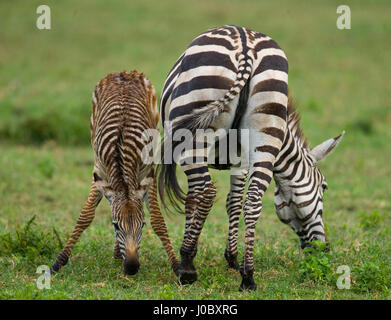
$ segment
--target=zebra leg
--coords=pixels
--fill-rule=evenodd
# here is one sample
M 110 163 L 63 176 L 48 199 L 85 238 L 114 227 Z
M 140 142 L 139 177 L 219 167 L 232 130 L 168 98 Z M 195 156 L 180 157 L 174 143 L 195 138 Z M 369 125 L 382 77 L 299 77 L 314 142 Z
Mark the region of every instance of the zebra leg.
M 254 63 L 254 72 L 249 84 L 249 90 L 250 96 L 247 103 L 247 107 L 240 126 L 242 130 L 248 130 L 248 141 L 240 141 L 245 147 L 242 155 L 248 159 L 250 176 L 244 207 L 245 235 L 245 245 L 243 259 L 240 269 L 242 280 L 239 290 L 256 290 L 256 285 L 253 278 L 254 269 L 253 254 L 255 225 L 261 213 L 262 203 L 262 198 L 272 179 L 274 163 L 283 143 L 287 126 L 286 120 L 287 116 L 288 94 L 287 86 L 288 72 L 286 58 L 283 52 L 276 50 L 274 56 L 267 53 L 267 58 L 263 58 L 263 53 L 259 52 L 258 61 Z
M 197 203 L 196 194 L 192 194 L 190 188 L 186 198 L 185 205 L 185 213 L 186 219 L 185 224 L 184 239 L 180 250 L 181 258 L 181 262 L 179 268 L 179 274 L 180 280 L 182 284 L 187 284 L 192 283 L 197 280 L 197 275 L 196 270 L 193 263 L 193 260 L 197 252 L 197 245 L 187 251 L 184 248 L 183 244 L 189 241 L 188 239 L 193 221 L 196 214 Z
M 238 226 L 240 215 L 242 211 L 242 206 L 243 194 L 246 183 L 248 171 L 247 169 L 231 168 L 230 185 L 230 191 L 227 197 L 226 205 L 229 221 L 229 227 L 227 244 L 224 255 L 228 263 L 229 267 L 234 269 L 239 270 L 239 265 L 237 261 L 238 250 L 237 247 L 238 230 Z
M 195 256 L 197 252 L 198 239 L 202 230 L 205 221 L 213 204 L 216 194 L 216 189 L 211 180 L 206 162 L 201 164 L 189 165 L 182 165 L 183 168 L 188 179 L 189 189 L 186 199 L 185 205 L 186 217 L 186 224 L 183 242 L 180 249 L 181 261 L 179 271 L 180 280 L 182 284 L 186 284 L 193 283 L 197 278 L 197 274 L 193 262 Z
M 264 129 L 258 130 L 250 129 L 249 150 L 249 159 L 250 171 L 249 185 L 246 196 L 244 207 L 245 235 L 245 245 L 243 257 L 243 261 L 240 267 L 240 272 L 242 276 L 242 281 L 239 290 L 256 290 L 256 285 L 253 278 L 254 268 L 253 256 L 254 238 L 256 223 L 260 215 L 262 207 L 262 198 L 271 181 L 273 173 L 273 166 L 276 156 L 281 148 L 282 142 L 278 139 L 270 139 L 263 133 Z M 271 125 L 271 123 L 265 125 Z
M 262 207 L 262 199 L 263 195 L 270 183 L 272 176 L 272 164 L 271 159 L 267 157 L 259 157 L 250 168 L 250 173 L 249 185 L 244 206 L 245 236 L 245 244 L 243 257 L 243 261 L 239 269 L 242 277 L 242 282 L 239 289 L 240 291 L 247 290 L 256 290 L 257 286 L 254 281 L 253 277 L 254 269 L 253 253 L 255 232 L 256 223 L 260 215 Z M 261 156 L 263 152 L 259 152 Z
M 123 257 L 120 251 L 119 244 L 118 240 L 116 240 L 114 250 L 114 255 L 113 253 L 114 259 L 118 259 L 123 260 Z
M 160 209 L 157 198 L 156 180 L 152 169 L 151 173 L 153 180 L 153 182 L 148 189 L 147 206 L 150 213 L 150 219 L 152 227 L 154 231 L 158 236 L 162 243 L 165 249 L 171 264 L 171 267 L 175 274 L 178 276 L 179 263 L 176 256 L 170 241 L 167 230 L 166 224 L 162 215 Z
M 102 198 L 102 194 L 100 192 L 96 187 L 94 181 L 91 187 L 89 196 L 80 214 L 73 232 L 65 247 L 57 257 L 56 260 L 50 269 L 51 273 L 58 272 L 62 266 L 63 266 L 67 263 L 70 256 L 73 248 L 75 244 L 78 240 L 83 231 L 88 227 L 94 218 L 95 214 L 95 210 L 99 203 Z

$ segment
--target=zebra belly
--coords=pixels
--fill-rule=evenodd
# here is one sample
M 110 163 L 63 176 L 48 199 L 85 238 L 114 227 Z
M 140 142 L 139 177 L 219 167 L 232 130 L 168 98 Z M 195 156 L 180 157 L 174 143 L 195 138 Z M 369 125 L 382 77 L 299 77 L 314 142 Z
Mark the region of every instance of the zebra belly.
M 209 150 L 208 159 L 208 167 L 219 170 L 227 170 L 234 166 L 240 166 L 236 162 L 234 163 L 230 157 L 233 154 L 238 157 L 240 157 L 240 152 L 241 148 L 240 143 L 236 138 L 235 141 L 229 139 L 229 135 L 227 135 L 221 139 L 218 139 L 212 148 L 214 148 L 213 155 L 211 150 Z

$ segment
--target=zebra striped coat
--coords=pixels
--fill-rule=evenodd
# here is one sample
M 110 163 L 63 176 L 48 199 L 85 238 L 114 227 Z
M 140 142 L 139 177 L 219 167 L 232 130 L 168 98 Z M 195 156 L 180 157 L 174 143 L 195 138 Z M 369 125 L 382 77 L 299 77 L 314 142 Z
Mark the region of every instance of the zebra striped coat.
M 184 237 L 181 249 L 180 279 L 184 283 L 191 283 L 198 278 L 193 262 L 197 249 L 198 239 L 207 216 L 212 206 L 216 191 L 208 171 L 210 164 L 208 157 L 210 145 L 196 134 L 198 129 L 223 130 L 228 133 L 230 129 L 248 132 L 248 143 L 242 145 L 241 166 L 234 166 L 230 163 L 223 165 L 218 161 L 212 166 L 221 169 L 231 169 L 231 187 L 227 199 L 227 209 L 229 220 L 229 231 L 225 256 L 230 266 L 239 269 L 242 276 L 241 289 L 255 290 L 253 256 L 255 226 L 261 211 L 263 194 L 267 189 L 273 176 L 277 185 L 275 199 L 276 211 L 281 220 L 291 226 L 299 236 L 303 247 L 316 238 L 326 242 L 322 217 L 322 197 L 325 186 L 325 179 L 315 164 L 337 145 L 343 135 L 329 140 L 309 151 L 299 125 L 299 117 L 292 107 L 288 109 L 288 61 L 283 51 L 274 40 L 263 34 L 238 26 L 223 26 L 209 30 L 195 38 L 170 71 L 164 85 L 160 108 L 165 131 L 164 150 L 168 150 L 166 144 L 179 145 L 173 138 L 180 129 L 190 129 L 195 139 L 192 151 L 183 153 L 177 160 L 187 176 L 189 191 L 184 195 L 176 179 L 176 163 L 163 163 L 160 168 L 159 189 L 162 199 L 167 195 L 174 206 L 179 208 L 178 202 L 185 202 L 186 219 Z M 242 210 L 242 197 L 248 177 L 248 188 L 243 209 L 246 228 L 243 260 L 240 267 L 237 262 L 237 232 L 239 217 Z M 197 157 L 202 161 L 192 161 Z
M 114 258 L 123 259 L 124 273 L 129 274 L 135 274 L 139 268 L 139 259 L 138 252 L 143 227 L 145 223 L 143 204 L 144 199 L 151 214 L 151 224 L 155 232 L 161 240 L 166 250 L 174 272 L 177 273 L 178 263 L 167 233 L 165 222 L 161 214 L 157 199 L 156 183 L 153 164 L 146 165 L 142 160 L 142 150 L 149 141 L 143 138 L 143 133 L 149 129 L 156 129 L 158 124 L 159 116 L 157 109 L 155 91 L 151 83 L 144 75 L 134 71 L 129 73 L 124 71 L 120 73 L 110 73 L 98 83 L 93 94 L 93 103 L 91 119 L 91 141 L 94 151 L 94 166 L 92 184 L 89 197 L 81 213 L 71 237 L 63 250 L 58 256 L 51 270 L 56 272 L 67 263 L 73 247 L 83 231 L 87 228 L 94 218 L 95 210 L 103 196 L 107 198 L 111 206 L 112 218 L 116 239 Z

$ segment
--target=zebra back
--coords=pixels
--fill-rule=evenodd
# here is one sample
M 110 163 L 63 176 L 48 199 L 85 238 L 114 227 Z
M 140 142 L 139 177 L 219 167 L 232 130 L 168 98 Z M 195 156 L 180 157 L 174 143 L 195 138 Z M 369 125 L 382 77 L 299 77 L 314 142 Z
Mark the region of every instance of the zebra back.
M 151 83 L 144 75 L 135 71 L 130 72 L 110 73 L 97 84 L 93 94 L 93 107 L 91 119 L 91 140 L 97 162 L 106 174 L 107 180 L 114 190 L 126 193 L 137 188 L 139 180 L 138 174 L 140 167 L 142 150 L 145 144 L 141 138 L 144 131 L 151 128 L 157 128 L 159 117 L 156 104 L 156 96 L 155 91 Z

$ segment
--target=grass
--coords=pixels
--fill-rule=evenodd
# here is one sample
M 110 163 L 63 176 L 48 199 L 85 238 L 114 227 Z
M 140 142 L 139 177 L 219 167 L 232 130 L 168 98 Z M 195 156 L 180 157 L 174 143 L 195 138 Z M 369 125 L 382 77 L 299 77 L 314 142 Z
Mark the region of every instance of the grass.
M 36 269 L 39 265 L 51 265 L 61 247 L 59 241 L 66 242 L 88 193 L 90 172 L 92 167 L 92 156 L 89 147 L 60 147 L 48 143 L 39 149 L 33 146 L 17 146 L 5 145 L 7 152 L 0 155 L 0 165 L 8 171 L 1 171 L 0 195 L 7 200 L 2 207 L 0 239 L 1 298 L 34 299 L 208 299 L 377 299 L 390 298 L 390 259 L 391 255 L 389 205 L 386 198 L 363 198 L 352 190 L 339 193 L 348 178 L 334 180 L 327 192 L 324 215 L 331 243 L 331 253 L 306 255 L 299 249 L 298 240 L 291 230 L 280 223 L 273 211 L 272 189 L 268 191 L 264 203 L 264 212 L 257 226 L 257 239 L 255 251 L 256 279 L 260 289 L 253 293 L 241 293 L 237 291 L 240 280 L 240 275 L 227 269 L 223 254 L 227 229 L 227 221 L 224 207 L 227 173 L 212 171 L 218 190 L 217 200 L 204 228 L 196 261 L 199 273 L 199 280 L 191 286 L 180 286 L 170 268 L 159 241 L 153 233 L 149 224 L 145 227 L 141 250 L 141 269 L 136 276 L 126 277 L 121 274 L 121 264 L 112 258 L 114 241 L 108 204 L 104 201 L 98 208 L 94 222 L 81 238 L 68 265 L 52 279 L 52 289 L 39 291 L 34 284 L 37 278 Z M 167 216 L 168 228 L 177 252 L 181 242 L 183 223 L 183 217 L 178 215 Z M 337 268 L 341 265 L 347 265 L 351 268 L 352 286 L 350 290 L 340 290 L 336 288 Z M 322 167 L 325 174 L 335 171 L 345 161 L 336 153 L 330 157 L 330 165 Z M 57 165 L 55 171 L 49 179 L 45 170 L 34 169 L 49 158 Z M 344 204 L 346 197 L 362 211 Z M 378 209 L 371 211 L 373 206 L 366 201 L 371 199 Z M 243 239 L 243 223 L 239 237 Z M 368 188 L 362 185 L 362 193 Z M 33 223 L 27 223 L 35 215 Z M 367 184 L 370 189 L 370 179 Z
M 33 0 L 27 3 L 20 1 L 1 1 L 0 6 L 0 190 L 0 299 L 391 299 L 391 233 L 390 227 L 391 153 L 389 124 L 391 120 L 390 66 L 389 61 L 391 26 L 388 1 L 345 1 L 352 11 L 352 29 L 341 31 L 335 27 L 337 2 L 333 1 L 213 1 L 184 2 L 179 0 L 157 1 L 111 1 L 109 7 L 105 1 L 46 1 L 52 10 L 52 31 L 40 31 L 35 28 L 36 8 L 41 2 Z M 256 232 L 255 260 L 257 292 L 239 293 L 240 274 L 227 269 L 223 255 L 228 224 L 225 209 L 229 172 L 212 172 L 218 191 L 216 202 L 205 224 L 196 258 L 199 280 L 191 286 L 181 286 L 170 269 L 165 253 L 149 224 L 145 227 L 141 250 L 141 269 L 137 275 L 129 278 L 121 274 L 121 263 L 112 259 L 114 240 L 108 204 L 104 200 L 97 211 L 95 220 L 76 246 L 69 264 L 51 280 L 51 290 L 37 290 L 37 266 L 51 264 L 71 232 L 88 193 L 93 160 L 89 139 L 89 120 L 91 105 L 91 93 L 96 82 L 108 72 L 135 68 L 146 73 L 160 94 L 165 77 L 176 59 L 192 39 L 205 29 L 222 24 L 243 25 L 272 36 L 286 52 L 290 66 L 289 84 L 301 114 L 303 129 L 313 146 L 345 129 L 347 133 L 337 150 L 319 165 L 330 186 L 325 196 L 324 217 L 332 247 L 329 253 L 304 254 L 299 248 L 298 239 L 288 227 L 280 223 L 273 210 L 273 184 L 265 195 L 263 210 Z M 181 242 L 184 222 L 183 216 L 169 215 L 167 221 L 172 241 L 178 253 Z M 337 289 L 337 268 L 342 265 L 350 266 L 351 274 L 351 290 Z M 241 221 L 240 240 L 244 236 Z

